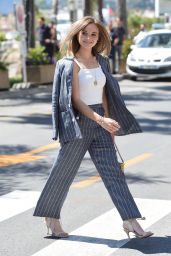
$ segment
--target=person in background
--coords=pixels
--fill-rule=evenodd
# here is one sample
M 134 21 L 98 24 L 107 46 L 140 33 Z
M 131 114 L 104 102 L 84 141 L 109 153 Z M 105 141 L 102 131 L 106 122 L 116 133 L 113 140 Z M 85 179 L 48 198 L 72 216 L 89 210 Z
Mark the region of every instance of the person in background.
M 139 33 L 135 36 L 133 40 L 135 44 L 138 44 L 144 37 L 147 33 L 147 31 L 144 24 L 140 24 L 140 29 Z
M 53 44 L 51 42 L 51 32 L 50 27 L 45 23 L 45 19 L 44 17 L 40 17 L 39 22 L 39 39 L 40 45 L 45 47 L 45 51 L 48 55 L 48 58 L 50 63 L 53 62 Z
M 50 36 L 51 42 L 50 40 L 51 46 L 51 50 L 52 52 L 51 54 L 54 58 L 55 53 L 59 51 L 59 46 L 57 38 L 57 33 L 56 26 L 54 21 L 51 21 L 50 26 L 49 24 L 50 32 Z
M 120 70 L 121 63 L 121 59 L 123 43 L 126 37 L 126 33 L 125 29 L 122 24 L 123 22 L 121 18 L 116 18 L 116 27 L 114 31 L 114 36 L 115 38 L 113 43 L 115 48 L 115 73 L 119 72 Z
M 108 30 L 111 42 L 111 50 L 109 56 L 110 65 L 111 71 L 114 75 L 116 72 L 115 73 L 116 67 L 116 63 L 115 54 L 116 54 L 115 47 L 116 49 L 115 44 L 115 40 L 117 39 L 117 35 L 115 29 L 113 25 L 113 21 L 111 20 L 110 19 L 108 26 Z

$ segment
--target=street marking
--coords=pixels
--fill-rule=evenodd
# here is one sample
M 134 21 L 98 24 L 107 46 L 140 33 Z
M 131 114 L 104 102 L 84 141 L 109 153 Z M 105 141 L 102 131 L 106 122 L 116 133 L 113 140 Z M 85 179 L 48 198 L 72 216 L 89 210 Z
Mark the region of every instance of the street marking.
M 50 117 L 52 113 L 50 112 L 52 111 L 48 111 L 44 112 L 46 111 L 42 112 L 38 112 L 36 111 L 34 112 L 28 112 L 25 114 L 32 115 L 38 115 L 39 116 L 44 115 L 48 115 L 49 116 L 50 114 Z
M 101 180 L 101 177 L 97 176 L 93 176 L 89 178 L 88 179 L 77 182 L 74 182 L 72 186 L 74 188 L 82 188 L 87 187 Z M 130 166 L 134 165 L 149 158 L 153 156 L 153 154 L 151 153 L 145 153 L 143 154 L 133 158 L 126 161 L 125 162 L 125 168 L 129 167 Z
M 96 183 L 96 182 L 101 180 L 101 177 L 97 176 L 93 176 L 89 178 L 88 179 L 77 182 L 74 182 L 72 186 L 74 188 L 81 188 L 89 186 L 95 183 Z
M 126 236 L 122 229 L 122 221 L 115 207 L 114 208 L 101 215 L 70 233 L 69 239 L 64 239 L 56 240 L 53 243 L 34 254 L 31 256 L 65 256 L 63 255 L 72 256 L 78 255 L 85 256 L 96 256 L 94 255 L 103 256 L 112 256 L 114 252 L 122 246 L 129 241 Z M 34 207 L 35 206 L 40 195 L 40 192 L 36 191 L 14 191 L 0 197 L 0 221 L 3 221 L 26 211 Z M 142 215 L 147 218 L 142 224 L 143 228 L 149 230 L 149 227 L 167 215 L 171 212 L 171 200 L 145 199 L 141 199 L 137 198 L 135 200 Z
M 0 166 L 3 167 L 11 165 L 19 164 L 27 162 L 34 161 L 45 158 L 47 156 L 33 156 L 28 153 L 21 153 L 23 154 L 7 155 L 1 155 L 0 158 Z
M 155 154 L 149 153 L 145 153 L 141 155 L 140 155 L 129 160 L 125 161 L 125 168 L 129 167 L 130 166 L 134 165 L 142 161 L 144 161 L 144 160 L 149 158 L 153 156 Z
M 122 229 L 122 221 L 116 209 L 112 209 L 82 226 L 74 231 L 70 233 L 70 238 L 57 240 L 48 246 L 34 254 L 31 256 L 65 256 L 63 255 L 72 256 L 80 255 L 83 256 L 112 256 L 113 253 L 129 241 L 126 236 Z M 143 228 L 146 229 L 152 225 L 171 212 L 171 201 L 164 200 L 148 199 L 135 199 L 138 206 L 143 215 L 148 218 L 142 224 Z
M 36 154 L 41 152 L 48 151 L 48 150 L 56 148 L 60 146 L 60 143 L 58 142 L 54 142 L 56 143 L 53 143 L 40 147 L 36 149 L 30 150 L 32 151 L 28 151 L 32 154 Z
M 0 197 L 0 221 L 3 221 L 14 216 L 26 211 L 34 207 L 35 206 L 40 195 L 40 192 L 36 191 L 21 191 L 17 190 L 7 194 Z
M 11 155 L 0 155 L 0 167 L 3 167 L 11 165 L 20 164 L 26 162 L 35 161 L 37 160 L 46 158 L 46 156 L 36 156 L 32 154 L 35 154 L 47 151 L 51 149 L 52 149 L 56 148 L 60 146 L 59 142 L 54 142 L 56 143 L 53 143 L 37 148 L 24 153 L 17 154 Z
M 60 143 L 58 142 L 54 142 L 56 143 L 52 143 L 29 151 L 24 153 L 21 153 L 13 155 L 0 155 L 0 167 L 10 166 L 11 165 L 20 164 L 26 162 L 34 161 L 46 158 L 46 156 L 37 156 L 33 155 L 36 154 L 50 150 L 56 148 L 60 146 Z M 150 153 L 146 153 L 131 159 L 125 162 L 125 168 L 137 163 L 138 163 L 154 155 Z M 93 183 L 100 180 L 101 179 L 97 176 L 94 176 L 85 181 L 81 181 L 73 186 L 77 187 L 84 187 L 88 186 Z

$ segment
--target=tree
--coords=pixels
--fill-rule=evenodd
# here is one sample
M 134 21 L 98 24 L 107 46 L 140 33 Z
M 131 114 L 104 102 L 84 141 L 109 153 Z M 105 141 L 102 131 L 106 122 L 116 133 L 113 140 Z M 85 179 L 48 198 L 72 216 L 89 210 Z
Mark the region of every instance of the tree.
M 99 18 L 101 22 L 104 22 L 104 19 L 102 11 L 103 5 L 103 0 L 98 0 L 97 2 L 98 6 L 98 10 Z
M 89 0 L 85 0 L 85 4 L 84 2 L 85 6 L 84 11 L 84 16 L 91 15 L 93 15 L 93 11 L 92 2 L 94 1 Z
M 102 21 L 100 22 L 104 22 L 104 19 L 102 11 L 103 5 L 103 0 L 99 0 L 93 1 L 89 0 L 85 0 L 84 5 L 85 5 L 84 12 L 84 16 L 88 15 L 93 16 L 95 8 L 97 11 L 98 9 L 98 13 L 99 19 Z
M 60 1 L 56 0 L 53 0 L 53 14 L 56 16 L 58 13 L 58 2 Z
M 27 42 L 27 46 L 28 48 L 33 47 L 31 48 L 35 47 L 35 11 L 34 0 L 25 0 L 25 5 L 26 21 L 26 30 L 27 34 L 26 38 Z
M 126 35 L 127 33 L 127 4 L 126 0 L 118 0 L 118 6 L 119 18 L 123 21 L 123 25 L 126 31 Z

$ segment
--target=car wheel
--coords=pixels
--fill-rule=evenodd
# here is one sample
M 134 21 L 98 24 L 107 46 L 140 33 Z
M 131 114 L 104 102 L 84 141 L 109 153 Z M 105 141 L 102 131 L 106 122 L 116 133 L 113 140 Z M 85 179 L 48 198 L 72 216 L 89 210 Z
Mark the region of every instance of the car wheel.
M 137 81 L 137 77 L 133 76 L 131 78 L 132 81 Z

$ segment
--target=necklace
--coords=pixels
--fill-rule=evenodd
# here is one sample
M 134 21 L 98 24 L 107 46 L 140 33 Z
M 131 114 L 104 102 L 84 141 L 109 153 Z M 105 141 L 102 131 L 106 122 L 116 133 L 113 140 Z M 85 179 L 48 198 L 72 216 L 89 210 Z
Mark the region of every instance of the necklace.
M 93 70 L 95 71 L 94 74 L 95 78 L 94 82 L 94 86 L 97 86 L 98 83 L 97 82 L 96 72 L 96 68 Z

